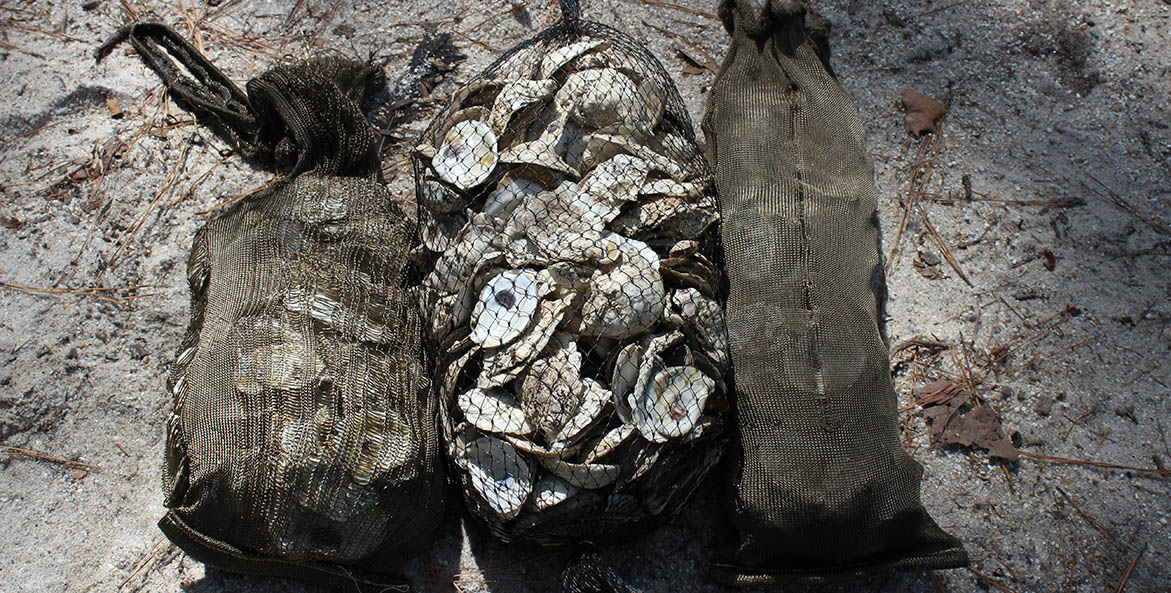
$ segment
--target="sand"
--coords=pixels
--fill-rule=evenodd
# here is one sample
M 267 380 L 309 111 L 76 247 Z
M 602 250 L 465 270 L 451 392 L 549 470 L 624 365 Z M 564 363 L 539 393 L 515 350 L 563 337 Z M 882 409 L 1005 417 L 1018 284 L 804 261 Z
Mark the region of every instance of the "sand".
M 1116 2 L 995 0 L 984 2 L 831 0 L 814 4 L 832 22 L 835 69 L 861 111 L 877 171 L 890 292 L 888 329 L 893 346 L 918 336 L 950 345 L 944 352 L 906 347 L 894 356 L 906 446 L 925 467 L 923 501 L 938 522 L 966 542 L 975 570 L 903 575 L 812 590 L 958 592 L 1162 591 L 1171 586 L 1171 481 L 1148 472 L 1025 459 L 996 462 L 982 448 L 934 448 L 914 389 L 974 368 L 984 377 L 977 394 L 996 412 L 1021 452 L 1144 468 L 1171 465 L 1169 376 L 1171 369 L 1171 116 L 1171 3 L 1159 0 Z M 159 478 L 168 398 L 162 382 L 187 320 L 186 253 L 195 230 L 223 203 L 270 180 L 272 174 L 222 154 L 231 146 L 164 98 L 159 80 L 125 47 L 97 66 L 90 53 L 133 11 L 197 34 L 208 56 L 239 83 L 281 61 L 323 51 L 386 57 L 392 81 L 430 20 L 439 31 L 454 31 L 468 57 L 431 96 L 439 102 L 508 46 L 553 19 L 554 2 L 531 3 L 523 13 L 507 2 L 368 0 L 199 3 L 45 2 L 0 6 L 0 283 L 0 484 L 0 591 L 317 591 L 296 582 L 235 576 L 206 568 L 170 546 L 153 524 L 163 512 Z M 500 545 L 462 514 L 456 502 L 436 541 L 411 569 L 422 591 L 554 591 L 563 556 Z M 721 517 L 718 476 L 676 523 L 602 552 L 604 560 L 633 584 L 654 592 L 720 591 L 705 578 Z M 709 2 L 678 0 L 688 11 L 648 6 L 636 0 L 592 0 L 582 13 L 642 37 L 675 77 L 695 121 L 700 119 L 713 72 L 686 73 L 678 47 L 703 64 L 722 59 L 727 40 Z M 906 134 L 898 97 L 906 88 L 951 100 L 936 158 L 918 159 L 921 141 Z M 388 163 L 390 188 L 404 202 L 411 198 L 409 170 Z M 930 179 L 913 199 L 906 193 L 915 172 Z M 59 458 L 37 460 L 10 447 Z

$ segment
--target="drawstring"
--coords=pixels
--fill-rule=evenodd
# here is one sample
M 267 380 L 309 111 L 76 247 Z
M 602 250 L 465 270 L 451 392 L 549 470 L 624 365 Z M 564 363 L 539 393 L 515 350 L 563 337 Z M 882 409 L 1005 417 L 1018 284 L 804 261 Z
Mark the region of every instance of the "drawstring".
M 598 554 L 590 544 L 586 544 L 570 561 L 562 572 L 562 593 L 642 593 L 642 591 L 632 587 L 626 583 L 610 567 L 605 566 Z
M 560 0 L 560 6 L 562 14 L 562 21 L 563 25 L 569 32 L 574 33 L 578 32 L 580 22 L 579 15 L 579 0 Z
M 100 63 L 120 42 L 128 40 L 148 65 L 163 81 L 169 92 L 192 107 L 210 114 L 223 123 L 245 152 L 257 152 L 262 125 L 247 95 L 201 54 L 197 49 L 170 27 L 159 23 L 143 22 L 123 27 L 110 39 L 95 51 L 95 58 Z M 190 75 L 185 74 L 172 63 L 172 59 L 184 67 Z

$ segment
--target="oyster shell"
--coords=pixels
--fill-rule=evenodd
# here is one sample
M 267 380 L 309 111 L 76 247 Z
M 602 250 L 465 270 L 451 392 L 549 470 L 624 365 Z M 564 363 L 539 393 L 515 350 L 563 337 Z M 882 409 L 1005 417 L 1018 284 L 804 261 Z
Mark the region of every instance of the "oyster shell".
M 486 432 L 524 435 L 533 432 L 533 427 L 528 421 L 513 395 L 502 389 L 497 388 L 483 389 L 476 387 L 457 396 L 457 404 L 470 424 Z
M 583 458 L 584 463 L 588 464 L 592 464 L 605 457 L 620 445 L 636 431 L 634 425 L 627 423 L 623 424 L 610 430 L 588 450 L 584 453 Z
M 714 209 L 681 198 L 668 196 L 651 196 L 641 200 L 613 221 L 612 228 L 617 232 L 625 234 L 637 234 L 653 229 L 662 231 L 672 238 L 681 239 L 693 239 L 702 235 L 719 218 Z
M 621 411 L 624 407 L 625 398 L 638 380 L 642 355 L 642 346 L 636 342 L 629 344 L 620 350 L 615 360 L 610 386 L 616 404 Z
M 444 144 L 440 146 L 431 162 L 432 167 L 441 179 L 461 189 L 466 190 L 481 184 L 489 177 L 499 160 L 496 133 L 486 124 L 477 120 L 465 120 L 454 124 L 444 137 Z
M 555 149 L 558 142 L 555 138 L 547 138 L 543 137 L 537 140 L 524 142 L 511 147 L 499 154 L 499 158 L 501 162 L 517 165 L 521 168 L 542 168 L 576 178 L 579 171 L 565 162 Z
M 581 490 L 556 476 L 546 475 L 539 479 L 534 486 L 531 498 L 531 504 L 536 511 L 542 511 L 565 501 Z
M 655 336 L 646 341 L 639 367 L 639 374 L 633 390 L 626 398 L 628 409 L 633 410 L 640 395 L 645 392 L 652 380 L 654 374 L 662 365 L 660 354 L 682 341 L 684 336 L 680 331 L 676 330 L 666 334 Z
M 453 293 L 471 276 L 473 272 L 484 263 L 485 257 L 493 248 L 493 241 L 503 229 L 503 225 L 488 217 L 476 214 L 469 223 L 463 227 L 451 241 L 441 257 L 436 262 L 432 271 L 424 281 L 426 286 L 442 293 Z
M 560 47 L 546 55 L 541 61 L 538 71 L 541 78 L 550 78 L 565 65 L 582 55 L 591 52 L 601 52 L 609 48 L 609 42 L 601 39 L 588 39 Z
M 507 434 L 503 437 L 521 452 L 539 459 L 567 459 L 573 457 L 579 451 L 579 447 L 575 445 L 562 447 L 544 447 L 524 437 Z
M 531 470 L 515 447 L 509 443 L 499 439 L 485 436 L 475 440 L 467 446 L 465 463 L 470 484 L 481 500 L 504 520 L 511 519 L 517 515 L 532 491 L 533 486 Z
M 513 116 L 518 112 L 535 104 L 547 101 L 557 89 L 558 85 L 554 80 L 545 79 L 543 80 L 519 80 L 508 82 L 501 90 L 496 98 L 490 114 L 487 119 L 489 127 L 500 137 L 504 135 Z
M 515 178 L 503 184 L 488 196 L 481 210 L 483 214 L 496 219 L 507 219 L 519 204 L 529 197 L 545 191 L 544 187 L 539 183 L 523 178 Z
M 636 394 L 637 398 L 633 407 L 632 420 L 642 436 L 650 442 L 664 442 L 687 434 L 695 425 L 701 414 L 707 399 L 715 387 L 715 382 L 694 366 L 666 367 L 656 374 L 642 394 Z
M 580 377 L 582 356 L 575 341 L 569 336 L 562 334 L 549 355 L 533 362 L 522 376 L 518 398 L 527 418 L 540 430 L 553 439 L 576 413 L 584 398 L 585 386 Z
M 672 297 L 672 303 L 688 326 L 690 332 L 703 347 L 707 356 L 716 364 L 722 366 L 728 364 L 728 345 L 723 310 L 715 300 L 705 297 L 695 287 L 676 290 Z
M 610 205 L 604 220 L 607 224 L 616 217 L 622 204 L 628 201 L 636 200 L 644 185 L 644 181 L 650 169 L 648 164 L 640 158 L 624 154 L 619 154 L 600 164 L 581 180 L 579 187 L 581 193 L 589 196 L 599 203 Z
M 617 465 L 594 463 L 590 464 L 586 463 L 581 464 L 568 462 L 560 459 L 546 457 L 539 459 L 540 463 L 554 475 L 564 480 L 571 485 L 587 489 L 596 489 L 610 485 L 617 479 L 621 471 L 621 467 Z
M 677 181 L 686 181 L 689 176 L 687 171 L 675 161 L 660 154 L 636 140 L 637 132 L 633 130 L 624 130 L 623 133 L 598 133 L 590 134 L 586 140 L 586 154 L 582 159 L 582 167 L 591 168 L 620 154 L 627 154 L 638 157 L 648 163 L 652 170 L 665 173 Z
M 605 225 L 604 219 L 592 199 L 580 195 L 575 191 L 576 185 L 568 187 L 563 183 L 556 192 L 545 191 L 528 197 L 514 210 L 507 224 L 507 231 L 511 234 L 525 234 L 531 239 L 549 236 L 562 231 L 600 231 Z
M 660 195 L 668 197 L 681 198 L 688 200 L 693 200 L 702 196 L 708 185 L 704 180 L 680 182 L 670 178 L 661 178 L 646 181 L 639 189 L 638 193 L 645 195 Z
M 542 301 L 535 315 L 534 321 L 524 335 L 504 348 L 496 349 L 486 353 L 477 385 L 484 389 L 501 386 L 516 378 L 546 347 L 560 324 L 564 319 L 571 300 L 569 298 Z
M 465 197 L 435 177 L 435 173 L 427 171 L 423 175 L 423 179 L 420 189 L 416 193 L 416 198 L 428 211 L 436 213 L 449 213 L 459 211 L 466 203 Z
M 471 81 L 455 92 L 451 99 L 452 109 L 465 109 L 470 107 L 491 105 L 500 89 L 510 81 L 502 79 L 493 79 L 479 78 Z
M 590 278 L 590 290 L 581 309 L 581 330 L 584 335 L 617 338 L 638 334 L 652 327 L 662 316 L 666 298 L 665 290 L 659 270 L 659 256 L 643 242 L 618 235 L 611 234 L 621 252 L 621 258 L 618 264 L 610 269 L 599 269 Z
M 266 388 L 292 391 L 309 387 L 326 367 L 324 360 L 311 348 L 311 344 L 300 334 L 286 326 L 286 322 L 276 317 L 245 317 L 237 329 L 237 366 L 235 374 L 236 389 L 242 393 L 253 395 L 259 394 Z
M 497 347 L 508 343 L 520 336 L 528 326 L 536 311 L 543 295 L 535 272 L 528 270 L 509 270 L 500 273 L 488 282 L 480 294 L 472 314 L 472 328 L 471 339 L 485 348 Z
M 642 102 L 638 87 L 633 80 L 620 71 L 610 68 L 602 68 L 577 71 L 569 75 L 554 99 L 560 110 L 568 114 L 571 120 L 590 129 L 598 129 L 614 125 L 636 125 L 645 121 L 643 117 L 646 107 Z
M 563 426 L 553 439 L 555 448 L 558 444 L 567 444 L 578 440 L 584 436 L 587 430 L 597 423 L 607 403 L 613 399 L 613 394 L 607 389 L 592 379 L 583 377 L 584 394 L 576 412 Z

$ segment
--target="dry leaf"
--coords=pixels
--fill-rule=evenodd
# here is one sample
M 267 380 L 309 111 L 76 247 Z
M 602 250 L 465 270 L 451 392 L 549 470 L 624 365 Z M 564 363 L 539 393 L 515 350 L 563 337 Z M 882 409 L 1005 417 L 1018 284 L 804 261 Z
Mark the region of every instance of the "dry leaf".
M 6 217 L 0 216 L 0 226 L 2 226 L 9 229 L 16 230 L 20 229 L 24 225 L 24 221 L 13 217 Z
M 994 410 L 986 404 L 977 403 L 966 390 L 959 390 L 947 397 L 924 406 L 924 416 L 929 426 L 929 433 L 934 444 L 941 447 L 956 446 L 967 448 L 979 447 L 988 451 L 991 457 L 1013 461 L 1019 458 L 1019 453 L 1003 429 L 1001 420 Z M 931 393 L 941 393 L 947 389 L 947 385 L 939 385 L 940 382 L 934 382 L 919 389 L 931 388 Z
M 912 90 L 906 90 L 901 94 L 905 113 L 905 127 L 908 133 L 917 136 L 921 136 L 927 133 L 937 134 L 939 122 L 946 113 L 946 108 L 942 103 L 933 98 Z
M 124 115 L 119 100 L 115 97 L 110 97 L 105 100 L 109 114 L 112 118 L 119 119 Z

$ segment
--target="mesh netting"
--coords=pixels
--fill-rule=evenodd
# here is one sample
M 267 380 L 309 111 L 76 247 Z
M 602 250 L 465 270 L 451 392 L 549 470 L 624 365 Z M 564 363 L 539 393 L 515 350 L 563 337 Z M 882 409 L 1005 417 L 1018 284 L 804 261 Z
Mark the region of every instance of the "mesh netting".
M 445 441 L 470 508 L 501 538 L 553 545 L 608 536 L 676 513 L 721 455 L 727 360 L 718 260 L 718 210 L 708 165 L 695 143 L 693 127 L 675 87 L 661 65 L 634 39 L 600 24 L 577 21 L 572 1 L 562 23 L 515 47 L 455 93 L 422 136 L 414 160 L 419 211 L 424 309 L 429 316 L 428 347 L 434 354 Z
M 873 167 L 866 152 L 862 127 L 854 104 L 827 69 L 825 40 L 804 28 L 805 7 L 798 0 L 724 0 L 720 13 L 734 39 L 712 88 L 703 125 L 723 206 L 723 234 L 729 283 L 727 310 L 731 354 L 736 370 L 736 431 L 728 505 L 738 536 L 727 561 L 716 564 L 717 578 L 742 585 L 857 575 L 894 568 L 944 568 L 966 563 L 963 547 L 934 523 L 919 501 L 921 469 L 900 442 L 897 405 L 878 313 L 881 274 Z
M 382 81 L 378 68 L 339 59 L 315 59 L 271 70 L 249 82 L 247 98 L 174 32 L 158 25 L 139 26 L 126 33 L 178 97 L 213 114 L 242 139 L 264 149 L 248 152 L 273 158 L 284 152 L 297 164 L 294 173 L 246 197 L 202 228 L 195 237 L 188 264 L 192 319 L 168 381 L 175 403 L 169 419 L 164 487 L 169 512 L 159 524 L 170 538 L 195 557 L 232 571 L 298 576 L 350 589 L 371 585 L 376 591 L 405 586 L 398 576 L 406 550 L 426 544 L 444 503 L 434 404 L 422 371 L 417 300 L 404 286 L 406 258 L 415 227 L 378 180 L 377 137 L 363 116 L 360 104 Z M 219 115 L 230 107 L 260 125 L 246 127 Z M 168 63 L 168 54 L 202 79 L 193 82 Z

